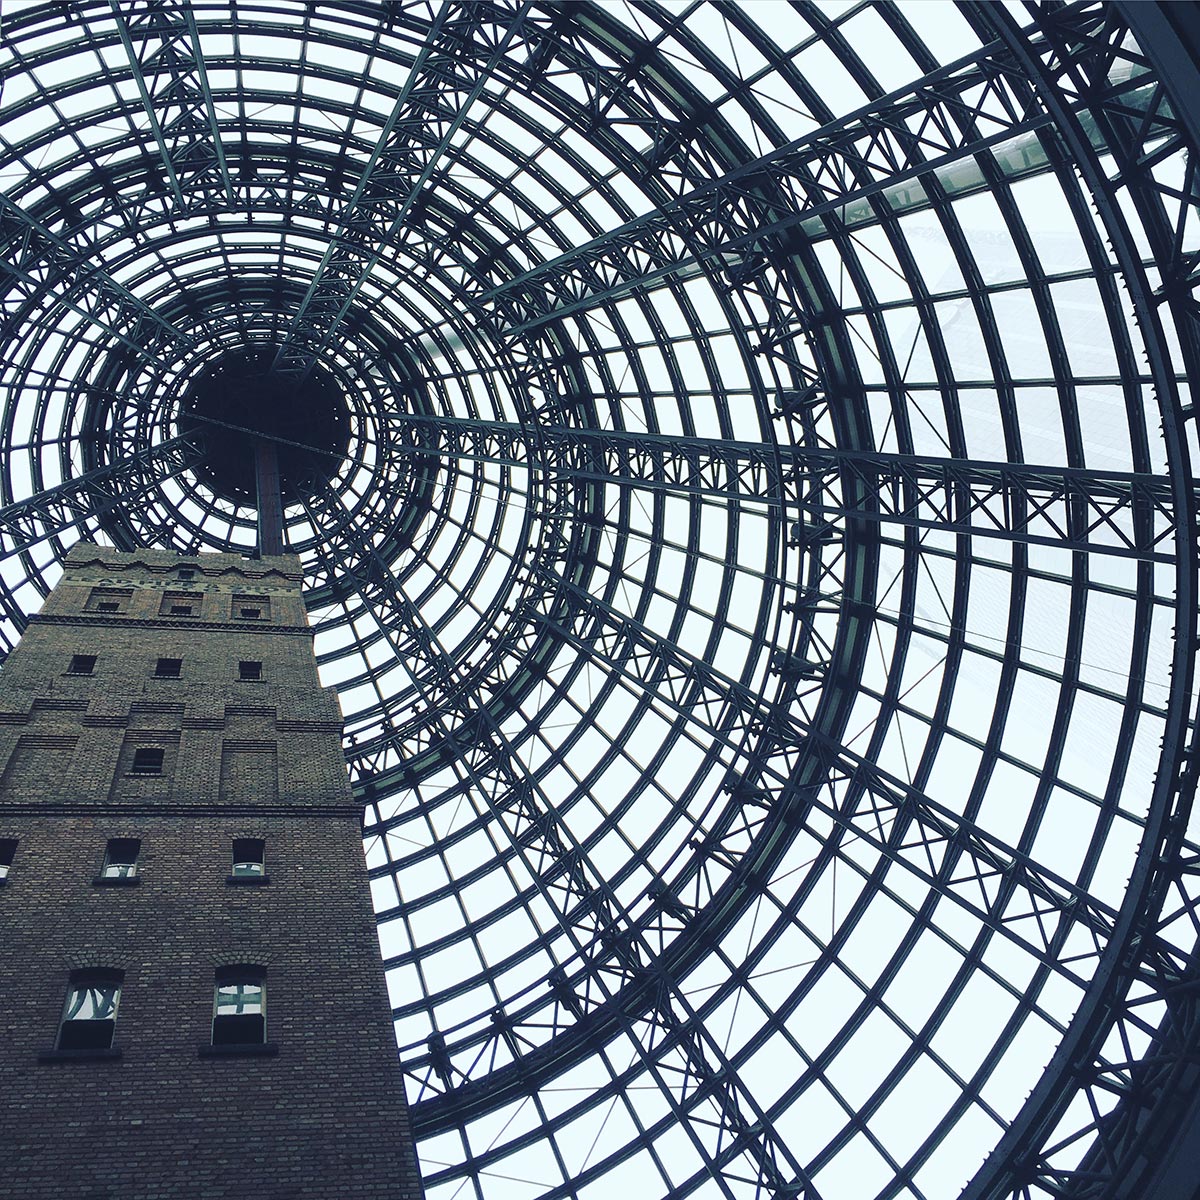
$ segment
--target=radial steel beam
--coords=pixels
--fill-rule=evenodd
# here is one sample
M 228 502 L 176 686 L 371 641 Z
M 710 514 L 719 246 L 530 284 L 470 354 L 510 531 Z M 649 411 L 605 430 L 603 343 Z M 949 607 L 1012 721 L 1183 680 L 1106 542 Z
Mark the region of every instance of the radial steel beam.
M 329 341 L 412 210 L 501 61 L 521 36 L 532 0 L 527 0 L 511 11 L 490 3 L 468 6 L 455 13 L 456 3 L 444 2 L 415 61 L 381 137 L 355 191 L 338 218 L 340 224 L 298 310 L 285 333 L 272 367 L 277 372 L 298 377 L 305 375 Z M 487 41 L 490 32 L 495 42 L 485 63 L 480 67 L 463 46 Z
M 615 488 L 633 487 L 682 496 L 708 496 L 780 509 L 796 521 L 795 537 L 812 536 L 823 523 L 861 520 L 1060 549 L 1162 562 L 1173 562 L 1177 527 L 1171 478 L 1151 474 L 728 440 L 681 437 L 619 431 L 394 415 L 389 419 L 403 431 L 414 430 L 409 445 L 425 454 L 506 464 Z
M 209 85 L 191 2 L 183 0 L 110 0 L 117 28 L 178 209 L 184 213 L 205 202 L 210 193 L 217 192 L 228 201 L 233 195 L 214 101 Z
M 843 840 L 870 846 L 880 858 L 914 875 L 932 892 L 946 895 L 994 935 L 1014 941 L 1048 967 L 1081 982 L 1112 934 L 1115 913 L 1076 884 L 1044 868 L 1028 854 L 999 841 L 986 830 L 823 735 L 799 715 L 794 694 L 779 704 L 766 703 L 760 691 L 734 680 L 580 588 L 581 612 L 562 632 L 570 644 L 628 682 L 640 694 L 653 694 L 662 707 L 698 724 L 709 740 L 726 747 L 731 766 L 738 764 L 730 807 L 740 818 L 697 839 L 692 878 L 669 881 L 668 890 L 692 940 L 678 938 L 658 950 L 659 974 L 678 981 L 688 973 L 684 946 L 708 945 L 721 936 L 717 928 L 703 929 L 719 914 L 729 914 L 729 895 L 769 884 L 770 871 L 751 848 L 771 841 L 780 828 L 805 829 L 826 848 Z M 477 1043 L 441 1049 L 463 1082 L 455 1099 L 418 1101 L 413 1115 L 424 1134 L 437 1132 L 477 1096 L 467 1085 L 471 1063 L 487 1056 Z M 586 993 L 587 970 L 577 977 L 564 976 L 554 984 L 560 1003 L 576 1005 L 589 1039 L 602 1044 L 615 1017 L 602 996 Z M 494 1101 L 497 1088 L 529 1086 L 530 1063 L 488 1073 L 488 1096 Z M 1085 930 L 1093 948 L 1067 964 L 1059 962 L 1059 950 L 1072 929 Z M 764 735 L 755 756 L 744 758 L 737 722 Z M 570 1061 L 569 1036 L 556 1048 L 555 1062 Z M 638 918 L 645 938 L 662 912 Z M 637 979 L 628 979 L 621 995 L 637 994 Z M 411 1069 L 424 1079 L 419 1062 Z
M 619 297 L 664 277 L 698 269 L 701 264 L 726 254 L 730 269 L 741 267 L 743 254 L 780 248 L 800 222 L 836 213 L 840 208 L 994 148 L 1046 125 L 1048 118 L 1012 61 L 995 42 L 780 148 L 679 194 L 651 211 L 494 287 L 474 285 L 474 302 L 503 319 L 506 334 L 514 338 L 546 322 Z
M 1195 180 L 1196 153 L 1119 8 L 1110 4 L 1084 3 L 1038 9 L 1034 43 L 1009 14 L 985 5 L 972 5 L 977 25 L 994 29 L 1004 38 L 1047 104 L 1076 172 L 1085 180 L 1126 287 L 1161 412 L 1165 444 L 1172 463 L 1172 499 L 1181 550 L 1175 563 L 1176 625 L 1162 752 L 1141 846 L 1097 985 L 1086 994 L 1045 1073 L 964 1196 L 976 1200 L 1028 1195 L 1034 1191 L 1106 1197 L 1139 1166 L 1141 1116 L 1153 1110 L 1172 1123 L 1178 1120 L 1177 1095 L 1163 1080 L 1178 1084 L 1180 1073 L 1147 1071 L 1130 1063 L 1140 1055 L 1111 1049 L 1144 1045 L 1147 1011 L 1179 1012 L 1179 984 L 1194 989 L 1200 970 L 1176 953 L 1164 968 L 1157 935 L 1168 895 L 1194 911 L 1200 900 L 1194 871 L 1179 871 L 1187 816 L 1195 797 L 1200 749 L 1193 683 L 1197 640 L 1197 520 L 1195 486 L 1188 445 L 1196 410 L 1181 403 L 1175 378 L 1200 372 L 1200 326 L 1196 314 L 1196 258 L 1183 231 L 1196 216 L 1195 187 L 1180 188 L 1176 172 L 1156 172 L 1155 166 L 1173 157 L 1185 181 Z M 1158 94 L 1147 108 L 1127 104 L 1131 72 L 1147 75 Z M 1200 1043 L 1200 1024 L 1193 1020 L 1174 1031 L 1175 1053 L 1194 1058 Z M 1103 132 L 1105 155 L 1096 155 L 1084 129 L 1084 116 Z M 1143 241 L 1148 239 L 1158 285 L 1155 289 L 1145 267 Z M 1086 1139 L 1094 1137 L 1097 1153 L 1079 1156 Z M 1112 1113 L 1114 1093 L 1121 1098 L 1119 1113 Z M 1126 212 L 1141 220 L 1136 233 Z M 1163 328 L 1168 313 L 1175 329 Z
M 9 336 L 31 318 L 47 293 L 54 293 L 62 303 L 112 335 L 137 355 L 155 358 L 153 342 L 164 338 L 185 347 L 191 344 L 191 338 L 109 274 L 89 229 L 83 222 L 55 231 L 6 196 L 0 193 L 0 243 L 5 249 L 5 259 L 0 264 L 0 337 Z M 141 339 L 129 337 L 129 330 L 136 325 L 152 337 L 150 349 Z
M 92 517 L 128 506 L 195 462 L 199 451 L 193 437 L 181 435 L 136 451 L 125 457 L 82 474 L 27 498 L 0 507 L 0 559 L 11 557 Z
M 814 801 L 827 817 L 920 875 L 926 882 L 953 895 L 975 891 L 966 903 L 977 907 L 981 901 L 979 881 L 999 874 L 1010 880 L 1019 879 L 1028 896 L 1027 916 L 1045 906 L 1082 921 L 1099 937 L 1110 934 L 1115 913 L 1067 879 L 1047 870 L 1031 857 L 822 732 L 809 720 L 802 694 L 827 666 L 814 662 L 808 672 L 780 663 L 779 672 L 793 671 L 789 689 L 779 704 L 765 705 L 760 692 L 723 674 L 720 670 L 565 579 L 561 586 L 577 596 L 580 611 L 570 632 L 574 646 L 661 697 L 664 705 L 705 724 L 710 736 L 723 736 L 699 714 L 714 711 L 714 703 L 732 707 L 770 732 L 772 749 L 754 769 L 766 775 L 759 798 L 771 803 L 791 781 L 800 751 L 813 754 L 821 765 Z M 860 808 L 834 808 L 819 797 L 823 788 L 833 795 L 839 782 L 870 793 L 871 803 Z M 950 870 L 946 856 L 969 855 L 971 870 Z M 1030 926 L 1034 949 L 1046 954 L 1045 938 Z M 689 691 L 671 687 L 671 680 L 688 681 Z M 786 750 L 789 754 L 775 761 L 774 754 Z

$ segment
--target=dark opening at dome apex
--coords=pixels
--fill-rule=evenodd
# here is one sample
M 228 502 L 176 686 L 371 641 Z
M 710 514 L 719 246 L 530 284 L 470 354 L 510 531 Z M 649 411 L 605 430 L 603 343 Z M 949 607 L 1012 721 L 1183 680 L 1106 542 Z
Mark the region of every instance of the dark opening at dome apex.
M 193 466 L 199 476 L 222 498 L 240 504 L 255 500 L 254 444 L 257 436 L 276 443 L 283 497 L 287 501 L 307 491 L 316 479 L 330 479 L 349 443 L 349 412 L 340 386 L 330 373 L 316 364 L 301 381 L 271 372 L 276 346 L 264 346 L 225 352 L 193 380 L 182 401 L 179 422 L 181 432 L 200 434 L 205 451 Z

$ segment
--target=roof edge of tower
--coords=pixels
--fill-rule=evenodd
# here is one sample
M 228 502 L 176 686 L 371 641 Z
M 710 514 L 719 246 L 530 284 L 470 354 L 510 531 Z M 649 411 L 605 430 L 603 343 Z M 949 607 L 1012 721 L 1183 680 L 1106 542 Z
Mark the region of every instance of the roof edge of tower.
M 189 556 L 163 550 L 141 549 L 129 552 L 85 542 L 77 542 L 68 553 L 64 562 L 68 568 L 95 565 L 118 570 L 139 566 L 155 572 L 166 572 L 184 566 L 192 567 L 204 576 L 211 577 L 232 573 L 255 579 L 275 575 L 296 581 L 303 581 L 304 573 L 300 558 L 294 554 L 249 557 L 232 553 L 212 552 Z

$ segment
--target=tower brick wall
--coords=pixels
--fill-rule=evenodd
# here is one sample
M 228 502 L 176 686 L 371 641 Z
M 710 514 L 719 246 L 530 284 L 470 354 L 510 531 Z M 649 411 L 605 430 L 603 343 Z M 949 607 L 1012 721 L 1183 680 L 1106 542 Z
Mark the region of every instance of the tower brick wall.
M 333 691 L 320 688 L 301 596 L 299 561 L 288 555 L 249 561 L 233 555 L 124 554 L 81 544 L 70 553 L 63 578 L 0 672 L 0 845 L 17 843 L 0 890 L 0 1149 L 0 1195 L 98 1200 L 254 1196 L 280 1200 L 305 1197 L 418 1199 L 420 1190 L 366 880 L 359 825 L 340 751 L 341 716 Z M 80 1052 L 59 1046 L 60 1020 L 71 979 L 93 969 L 122 972 L 112 1047 Z M 213 1046 L 213 984 L 220 969 L 252 966 L 265 986 L 265 1037 L 254 1043 Z M 141 839 L 134 882 L 99 879 L 109 839 Z M 235 838 L 264 842 L 263 875 L 249 879 L 231 875 Z M 162 750 L 161 774 L 135 770 L 138 749 Z M 180 660 L 178 677 L 156 677 L 158 659 Z M 242 663 L 261 663 L 261 679 L 240 679 Z

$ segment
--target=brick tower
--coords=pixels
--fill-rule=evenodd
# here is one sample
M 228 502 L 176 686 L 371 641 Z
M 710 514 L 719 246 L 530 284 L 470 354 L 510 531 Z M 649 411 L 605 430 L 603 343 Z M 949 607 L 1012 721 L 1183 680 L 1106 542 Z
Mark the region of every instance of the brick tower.
M 64 575 L 0 674 L 0 1030 L 0 1196 L 81 1200 L 232 1197 L 417 1200 L 420 1190 L 366 883 L 359 828 L 340 748 L 341 715 L 333 691 L 319 687 L 296 557 L 122 553 L 80 544 L 69 554 Z

